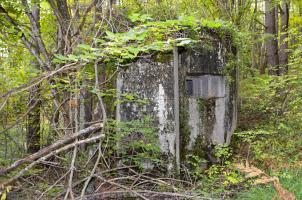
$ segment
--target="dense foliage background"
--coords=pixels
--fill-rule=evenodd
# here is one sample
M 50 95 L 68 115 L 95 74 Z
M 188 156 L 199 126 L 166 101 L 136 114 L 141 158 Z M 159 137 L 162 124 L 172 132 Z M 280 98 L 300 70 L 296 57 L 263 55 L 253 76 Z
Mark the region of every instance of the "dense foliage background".
M 75 199 L 87 197 L 92 194 L 110 195 L 117 191 L 121 198 L 126 193 L 146 200 L 149 194 L 166 195 L 170 198 L 202 198 L 267 199 L 302 199 L 302 136 L 302 5 L 301 0 L 119 0 L 0 0 L 0 177 L 1 199 L 47 199 L 56 198 Z M 185 175 L 181 179 L 176 175 L 162 176 L 165 163 L 161 157 L 150 115 L 143 119 L 121 123 L 114 119 L 115 107 L 120 101 L 147 104 L 145 100 L 139 99 L 133 94 L 124 94 L 117 100 L 118 95 L 114 89 L 117 73 L 138 57 L 149 56 L 156 51 L 170 51 L 176 42 L 181 46 L 193 45 L 198 38 L 177 38 L 183 31 L 198 33 L 197 27 L 206 27 L 223 36 L 230 35 L 237 50 L 237 59 L 230 63 L 231 67 L 238 67 L 240 107 L 238 127 L 230 145 L 216 146 L 215 153 L 221 162 L 205 168 L 201 167 L 206 160 L 189 154 L 189 169 L 183 169 Z M 123 142 L 122 138 L 139 130 L 148 139 L 144 141 Z M 156 173 L 145 170 L 141 164 L 147 160 L 156 165 Z M 120 152 L 117 143 L 124 148 L 125 152 Z

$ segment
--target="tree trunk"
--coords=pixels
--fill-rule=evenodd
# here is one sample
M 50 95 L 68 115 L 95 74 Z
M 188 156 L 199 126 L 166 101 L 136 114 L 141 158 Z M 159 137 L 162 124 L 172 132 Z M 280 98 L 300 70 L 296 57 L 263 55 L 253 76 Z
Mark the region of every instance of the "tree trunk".
M 261 44 L 260 53 L 260 61 L 259 72 L 261 75 L 265 74 L 265 69 L 267 65 L 267 60 L 265 43 L 263 43 Z
M 27 131 L 26 136 L 27 152 L 31 154 L 36 152 L 40 150 L 40 122 L 41 124 L 40 117 L 41 102 L 40 95 L 40 90 L 39 86 L 35 86 L 30 90 L 29 95 L 29 99 L 28 108 L 31 108 L 27 116 Z M 34 3 L 32 7 L 32 12 L 33 16 L 39 27 L 37 28 L 40 28 L 40 6 L 38 2 L 39 1 L 34 1 Z M 40 67 L 39 63 L 36 61 L 32 61 L 31 63 L 33 67 L 39 69 Z M 35 42 L 32 38 L 31 42 L 35 44 Z
M 284 74 L 287 73 L 288 69 L 288 55 L 287 51 L 288 45 L 288 41 L 286 41 L 288 37 L 288 33 L 289 17 L 289 3 L 285 0 L 283 0 L 281 8 L 282 8 L 281 13 L 281 20 L 280 39 L 280 43 L 279 58 L 280 70 L 280 74 Z
M 277 28 L 277 23 L 276 14 L 277 10 L 275 5 L 273 5 L 273 1 L 271 0 L 266 0 L 265 3 L 265 23 L 266 29 L 265 27 L 265 32 L 268 36 L 269 37 L 266 42 L 267 56 L 267 63 L 270 75 L 279 75 L 279 64 L 278 49 Z
M 41 104 L 39 86 L 33 87 L 30 93 L 29 98 L 29 108 L 33 107 L 29 113 L 28 112 L 27 119 L 27 133 L 26 138 L 27 148 L 27 152 L 31 154 L 36 152 L 40 150 L 40 122 L 41 124 L 40 118 L 40 114 Z
M 256 41 L 258 36 L 256 28 L 256 19 L 257 15 L 256 15 L 258 8 L 258 0 L 255 0 L 255 4 L 253 14 L 253 19 L 251 23 L 251 31 L 253 34 L 252 39 L 253 37 L 253 41 Z M 256 69 L 258 68 L 257 57 L 258 52 L 259 52 L 257 48 L 257 44 L 256 42 L 252 42 L 251 55 L 251 61 L 252 69 Z
M 89 126 L 90 124 L 88 123 L 92 121 L 92 96 L 90 92 L 86 88 L 82 88 L 81 90 L 80 99 L 80 129 L 83 129 Z M 89 80 L 83 80 L 87 82 Z

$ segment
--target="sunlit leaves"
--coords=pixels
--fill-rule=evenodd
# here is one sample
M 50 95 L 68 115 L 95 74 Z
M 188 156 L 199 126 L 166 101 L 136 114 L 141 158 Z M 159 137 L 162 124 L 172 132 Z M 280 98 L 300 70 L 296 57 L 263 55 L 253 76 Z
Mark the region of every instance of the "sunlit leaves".
M 151 16 L 147 14 L 133 13 L 129 15 L 128 18 L 133 22 L 146 22 L 148 20 L 152 20 Z
M 115 33 L 106 30 L 106 35 L 102 38 L 98 39 L 98 47 L 94 48 L 86 44 L 80 44 L 74 51 L 73 55 L 64 56 L 60 55 L 55 55 L 54 63 L 64 63 L 72 61 L 82 61 L 89 62 L 97 59 L 105 61 L 114 60 L 118 62 L 130 61 L 136 58 L 141 54 L 147 54 L 155 51 L 160 52 L 173 50 L 172 49 L 174 45 L 181 46 L 193 45 L 195 43 L 200 40 L 199 37 L 200 31 L 205 27 L 212 29 L 220 29 L 224 33 L 231 28 L 231 26 L 220 21 L 217 22 L 207 21 L 208 20 L 200 21 L 191 16 L 183 16 L 176 20 L 156 21 L 146 21 L 150 19 L 147 15 L 133 14 L 129 16 L 135 21 L 145 22 L 132 28 L 127 32 Z

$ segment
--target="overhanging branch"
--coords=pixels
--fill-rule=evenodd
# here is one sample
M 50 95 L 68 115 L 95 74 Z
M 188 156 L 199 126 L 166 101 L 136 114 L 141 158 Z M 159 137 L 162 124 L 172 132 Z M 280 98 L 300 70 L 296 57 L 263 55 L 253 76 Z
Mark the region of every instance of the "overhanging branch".
M 5 18 L 14 28 L 16 32 L 16 35 L 20 34 L 20 37 L 26 48 L 30 51 L 31 55 L 33 55 L 41 67 L 45 67 L 45 63 L 43 61 L 40 57 L 37 51 L 34 46 L 35 45 L 32 45 L 25 35 L 23 31 L 20 29 L 18 24 L 9 14 L 4 8 L 1 4 L 0 7 L 0 14 L 3 14 Z

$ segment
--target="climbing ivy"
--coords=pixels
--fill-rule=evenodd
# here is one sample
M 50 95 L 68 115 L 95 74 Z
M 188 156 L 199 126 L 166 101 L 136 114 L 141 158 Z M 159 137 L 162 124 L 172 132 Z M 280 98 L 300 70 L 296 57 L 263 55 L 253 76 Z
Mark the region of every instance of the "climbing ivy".
M 156 21 L 152 21 L 152 18 L 147 15 L 132 14 L 129 18 L 132 22 L 136 22 L 140 23 L 126 32 L 115 33 L 106 30 L 106 36 L 97 39 L 98 47 L 94 48 L 86 44 L 80 44 L 73 53 L 67 56 L 59 55 L 55 55 L 54 62 L 61 63 L 81 61 L 88 62 L 98 59 L 107 62 L 114 60 L 120 63 L 129 62 L 141 55 L 145 54 L 149 54 L 156 51 L 157 52 L 171 51 L 174 45 L 181 46 L 189 46 L 201 41 L 201 36 L 204 31 L 210 31 L 214 32 L 219 36 L 228 35 L 232 38 L 237 38 L 233 36 L 236 32 L 231 24 L 221 21 L 211 21 L 203 19 L 199 20 L 191 16 L 183 16 L 176 20 Z

